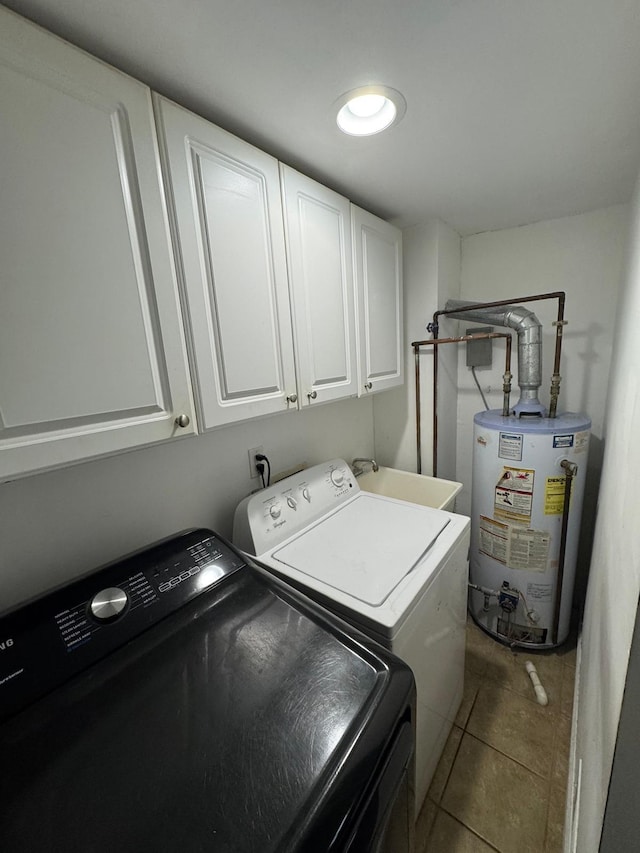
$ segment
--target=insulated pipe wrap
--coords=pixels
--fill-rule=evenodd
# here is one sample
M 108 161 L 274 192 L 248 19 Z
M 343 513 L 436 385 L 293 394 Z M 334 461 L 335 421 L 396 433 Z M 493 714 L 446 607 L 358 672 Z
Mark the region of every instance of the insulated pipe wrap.
M 460 300 L 448 300 L 445 306 L 448 318 L 473 321 L 488 325 L 493 325 L 513 328 L 518 334 L 518 383 L 521 393 L 516 410 L 532 411 L 541 409 L 538 397 L 538 390 L 542 382 L 542 325 L 534 313 L 521 306 L 507 306 L 491 308 L 483 308 L 482 303 L 470 308 L 470 303 Z M 456 309 L 469 308 L 458 313 Z

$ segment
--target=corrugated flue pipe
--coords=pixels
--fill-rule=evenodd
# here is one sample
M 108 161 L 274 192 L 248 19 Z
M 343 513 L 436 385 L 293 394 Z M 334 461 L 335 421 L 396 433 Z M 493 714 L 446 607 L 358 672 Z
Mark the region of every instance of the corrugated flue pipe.
M 545 410 L 538 398 L 538 390 L 542 382 L 542 325 L 534 313 L 521 306 L 513 305 L 506 305 L 502 307 L 485 307 L 481 304 L 471 307 L 469 303 L 459 300 L 448 300 L 445 307 L 445 312 L 449 319 L 460 319 L 476 321 L 486 325 L 500 326 L 512 328 L 517 332 L 518 342 L 518 374 L 517 381 L 520 388 L 520 398 L 514 409 L 517 416 L 544 416 Z M 466 309 L 458 314 L 455 309 Z

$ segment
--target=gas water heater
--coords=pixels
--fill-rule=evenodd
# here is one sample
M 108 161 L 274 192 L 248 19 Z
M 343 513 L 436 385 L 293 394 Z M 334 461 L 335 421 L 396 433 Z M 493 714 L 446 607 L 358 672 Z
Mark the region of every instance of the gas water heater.
M 564 414 L 555 418 L 505 417 L 498 411 L 481 412 L 474 417 L 470 581 L 469 607 L 474 621 L 503 641 L 540 648 L 561 644 L 567 637 L 569 630 L 591 421 L 582 415 Z M 570 488 L 566 508 L 565 496 Z
M 518 382 L 521 394 L 519 402 L 507 415 L 504 410 L 483 411 L 474 416 L 472 481 L 469 612 L 478 625 L 504 643 L 540 649 L 555 647 L 565 641 L 569 632 L 591 423 L 587 416 L 569 413 L 551 417 L 536 396 L 541 382 L 541 326 L 535 315 L 521 306 L 508 305 L 499 309 L 476 306 L 457 315 L 452 309 L 465 304 L 450 300 L 447 304 L 448 316 L 511 327 L 518 331 Z

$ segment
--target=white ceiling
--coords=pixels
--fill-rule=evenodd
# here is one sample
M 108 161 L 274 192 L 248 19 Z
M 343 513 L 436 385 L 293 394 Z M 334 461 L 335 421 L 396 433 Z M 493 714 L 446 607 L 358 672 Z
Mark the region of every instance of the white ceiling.
M 581 212 L 629 200 L 640 164 L 640 0 L 6 0 L 4 4 L 50 29 L 381 215 L 406 227 L 436 214 L 464 234 L 506 227 Z M 344 91 L 373 81 L 401 90 L 408 103 L 403 121 L 385 134 L 366 138 L 344 137 L 336 127 L 332 104 Z

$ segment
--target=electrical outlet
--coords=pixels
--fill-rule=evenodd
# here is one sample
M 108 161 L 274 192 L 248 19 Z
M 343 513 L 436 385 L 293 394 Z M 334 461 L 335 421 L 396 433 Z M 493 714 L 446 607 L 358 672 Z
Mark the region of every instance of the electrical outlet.
M 259 473 L 256 466 L 257 462 L 256 458 L 255 458 L 257 454 L 263 454 L 264 452 L 263 445 L 248 449 L 249 462 L 250 470 L 250 477 L 255 478 L 259 477 Z

